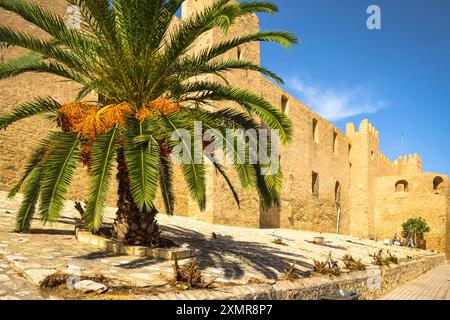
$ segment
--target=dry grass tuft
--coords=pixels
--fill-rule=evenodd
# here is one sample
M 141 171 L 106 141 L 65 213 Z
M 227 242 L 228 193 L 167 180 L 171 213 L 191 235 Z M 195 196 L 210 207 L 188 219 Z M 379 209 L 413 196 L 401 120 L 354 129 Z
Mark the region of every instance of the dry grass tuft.
M 348 255 L 344 255 L 342 259 L 347 269 L 351 270 L 352 271 L 362 271 L 366 270 L 366 266 L 362 263 L 360 259 L 359 260 L 355 260 L 352 256 L 347 254 Z
M 198 288 L 203 289 L 210 287 L 213 283 L 215 279 L 207 283 L 203 278 L 202 272 L 198 268 L 196 259 L 193 259 L 191 264 L 185 265 L 182 269 L 179 265 L 177 260 L 174 261 L 173 272 L 173 279 L 170 281 L 172 285 L 182 288 L 183 290 L 196 289 Z
M 271 241 L 271 242 L 275 244 L 280 245 L 287 246 L 287 244 L 280 238 L 276 238 Z
M 298 271 L 296 267 L 296 263 L 294 262 L 289 268 L 284 271 L 285 275 L 285 279 L 290 281 L 294 281 L 298 279 L 299 278 L 298 273 Z
M 379 251 L 374 253 L 370 255 L 373 259 L 373 264 L 380 266 L 385 266 L 389 267 L 391 263 L 396 264 L 400 263 L 397 257 L 391 254 L 389 250 L 385 254 L 382 248 Z
M 314 260 L 314 272 L 325 275 L 330 275 L 339 276 L 340 274 L 340 269 L 337 261 L 332 259 L 332 257 L 331 252 L 326 260 L 322 262 L 317 260 Z

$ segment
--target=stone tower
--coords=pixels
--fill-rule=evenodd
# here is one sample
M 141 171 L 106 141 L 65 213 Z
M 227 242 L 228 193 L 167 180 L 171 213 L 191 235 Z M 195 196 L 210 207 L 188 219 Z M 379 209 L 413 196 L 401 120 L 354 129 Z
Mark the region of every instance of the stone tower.
M 214 223 L 225 224 L 231 224 L 236 221 L 237 207 L 232 198 L 228 192 L 224 192 L 227 188 L 221 176 L 217 174 L 213 166 L 207 164 L 207 204 L 205 212 L 200 212 L 195 202 L 189 201 L 189 215 L 197 216 L 204 220 Z M 226 34 L 218 28 L 216 28 L 203 35 L 201 39 L 193 48 L 193 53 L 207 49 L 229 39 L 237 37 L 246 34 L 259 31 L 259 18 L 254 14 L 238 18 L 233 27 Z M 240 222 L 240 224 L 253 227 L 260 227 L 262 222 L 259 201 L 253 191 L 240 190 L 243 201 L 240 206 L 242 210 L 250 213 L 245 216 L 245 222 Z M 251 71 L 235 71 L 231 72 L 227 72 L 226 77 L 230 85 L 254 90 L 261 87 L 261 78 L 258 73 Z M 260 42 L 253 42 L 241 46 L 220 56 L 225 59 L 232 59 L 250 61 L 260 66 Z M 183 3 L 182 10 L 182 20 L 187 20 L 193 17 L 197 13 L 212 5 L 217 0 L 187 0 Z M 214 104 L 214 109 L 218 109 L 231 106 L 234 104 L 218 102 Z M 217 81 L 222 81 L 221 79 L 213 77 L 208 80 Z M 234 184 L 239 190 L 239 183 L 235 182 Z
M 367 237 L 372 237 L 374 234 L 374 203 L 372 195 L 374 192 L 374 187 L 375 179 L 378 173 L 378 161 L 380 157 L 379 146 L 379 136 L 378 132 L 367 120 L 363 120 L 360 125 L 357 132 L 353 124 L 348 124 L 346 130 L 346 135 L 351 139 L 351 146 L 349 158 L 351 165 L 351 183 L 350 187 L 351 201 L 351 206 L 350 231 L 352 235 Z

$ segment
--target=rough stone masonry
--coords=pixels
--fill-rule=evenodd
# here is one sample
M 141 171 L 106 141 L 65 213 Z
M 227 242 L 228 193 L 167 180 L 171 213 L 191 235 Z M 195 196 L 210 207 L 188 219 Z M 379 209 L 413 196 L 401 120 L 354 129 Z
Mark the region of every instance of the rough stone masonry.
M 450 255 L 450 205 L 449 180 L 447 175 L 435 173 L 422 173 L 422 160 L 417 154 L 400 157 L 395 161 L 389 160 L 379 149 L 379 132 L 365 119 L 358 127 L 349 123 L 344 133 L 289 94 L 259 74 L 249 71 L 227 73 L 228 81 L 232 84 L 254 90 L 283 111 L 287 113 L 294 123 L 294 143 L 281 149 L 281 164 L 285 178 L 280 207 L 261 212 L 257 193 L 239 190 L 242 201 L 240 210 L 235 204 L 230 193 L 224 191 L 227 183 L 209 167 L 208 204 L 206 212 L 200 213 L 194 204 L 189 201 L 184 182 L 179 178 L 175 184 L 178 197 L 176 211 L 177 215 L 194 216 L 212 223 L 259 228 L 287 228 L 323 232 L 332 232 L 379 239 L 391 239 L 402 231 L 400 225 L 409 218 L 421 216 L 428 222 L 432 231 L 427 235 L 428 247 Z M 0 134 L 0 189 L 9 189 L 18 178 L 33 147 L 51 126 L 45 119 L 38 118 L 19 122 Z M 41 74 L 25 74 L 14 78 L 0 81 L 0 112 L 9 111 L 13 106 L 39 95 L 50 95 L 61 103 L 72 102 L 80 86 L 74 83 L 62 82 L 57 77 Z M 203 36 L 194 51 L 210 46 L 232 36 L 259 30 L 259 22 L 256 14 L 240 19 L 232 30 L 225 36 L 220 30 L 214 30 Z M 260 43 L 251 43 L 223 56 L 229 58 L 244 59 L 260 64 Z M 31 34 L 38 34 L 38 29 L 11 13 L 0 10 L 0 24 L 10 26 Z M 87 183 L 85 170 L 81 167 L 70 193 L 72 199 L 85 200 L 87 192 Z M 183 5 L 181 19 L 186 19 L 215 0 L 186 0 Z M 45 8 L 66 16 L 68 7 L 64 0 L 32 0 Z M 0 50 L 1 60 L 6 61 L 25 55 L 26 51 L 20 48 L 14 47 Z M 115 191 L 111 189 L 109 203 L 114 203 Z M 230 105 L 218 102 L 213 108 L 217 109 Z M 96 100 L 96 96 L 89 96 L 87 100 Z M 175 28 L 180 21 L 174 21 Z

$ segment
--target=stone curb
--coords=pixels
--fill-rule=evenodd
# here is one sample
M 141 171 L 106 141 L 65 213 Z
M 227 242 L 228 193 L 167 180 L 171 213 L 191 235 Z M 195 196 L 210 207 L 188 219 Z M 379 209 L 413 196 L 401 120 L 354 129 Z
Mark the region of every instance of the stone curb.
M 77 239 L 81 242 L 89 244 L 103 250 L 106 250 L 111 252 L 140 257 L 147 257 L 164 260 L 180 260 L 195 257 L 195 249 L 185 248 L 172 248 L 166 249 L 154 248 L 150 248 L 142 246 L 137 246 L 123 245 L 114 241 L 98 236 L 86 231 L 76 228 L 75 230 Z
M 445 256 L 439 255 L 440 256 L 428 257 L 419 260 L 406 262 L 390 268 L 386 267 L 382 268 L 375 266 L 366 271 L 360 271 L 344 274 L 337 278 L 317 277 L 307 278 L 294 281 L 283 280 L 272 285 L 268 284 L 243 285 L 217 289 L 215 290 L 195 290 L 178 293 L 166 293 L 153 296 L 139 297 L 136 299 L 149 300 L 214 300 L 218 299 L 223 300 L 317 300 L 320 296 L 336 294 L 340 288 L 346 292 L 355 291 L 360 293 L 360 299 L 374 299 L 382 296 L 396 287 L 436 267 L 445 263 Z M 380 287 L 372 288 L 370 280 L 376 272 L 380 276 L 379 283 Z

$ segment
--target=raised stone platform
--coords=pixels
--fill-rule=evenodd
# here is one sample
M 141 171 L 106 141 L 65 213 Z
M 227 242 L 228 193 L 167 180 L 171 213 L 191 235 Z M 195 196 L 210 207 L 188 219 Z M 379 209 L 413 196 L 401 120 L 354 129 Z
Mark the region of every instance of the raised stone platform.
M 336 293 L 336 288 L 361 291 L 363 299 L 371 299 L 414 277 L 444 262 L 444 256 L 434 252 L 384 245 L 379 242 L 347 236 L 282 229 L 254 229 L 212 225 L 194 218 L 159 215 L 158 219 L 163 231 L 163 236 L 184 247 L 195 248 L 198 265 L 206 281 L 214 280 L 214 290 L 187 291 L 177 294 L 166 285 L 173 274 L 173 261 L 128 255 L 120 252 L 110 252 L 96 248 L 91 244 L 78 241 L 75 236 L 74 219 L 79 217 L 71 202 L 67 203 L 62 216 L 56 224 L 43 226 L 39 220 L 33 220 L 31 234 L 13 233 L 15 214 L 20 202 L 20 197 L 14 200 L 6 200 L 6 194 L 0 192 L 0 254 L 9 265 L 22 274 L 34 284 L 39 285 L 49 276 L 59 272 L 70 273 L 75 270 L 85 277 L 104 276 L 114 280 L 118 285 L 150 288 L 148 294 L 129 297 L 135 299 L 169 299 L 196 298 L 202 299 L 231 298 L 317 299 L 320 295 Z M 325 261 L 330 252 L 341 268 L 342 276 L 332 278 L 314 275 L 291 282 L 284 280 L 286 271 L 294 262 L 300 271 L 310 274 L 315 260 Z M 381 269 L 374 265 L 370 254 L 386 248 L 399 258 L 400 264 Z M 363 272 L 351 272 L 345 268 L 341 258 L 348 254 L 361 261 L 369 268 Z M 107 208 L 105 223 L 112 223 L 114 216 L 115 208 Z M 313 244 L 313 239 L 317 236 L 324 237 L 324 245 Z M 282 239 L 285 245 L 281 245 L 271 242 L 277 238 Z M 180 266 L 190 263 L 191 259 L 180 260 Z
M 210 299 L 231 300 L 316 300 L 323 296 L 336 294 L 340 290 L 346 292 L 357 291 L 360 295 L 359 299 L 364 300 L 369 300 L 376 299 L 394 288 L 407 282 L 438 266 L 442 265 L 445 261 L 445 256 L 439 256 L 426 258 L 416 261 L 407 262 L 391 268 L 373 266 L 364 271 L 353 272 L 337 277 L 314 277 L 291 282 L 286 280 L 280 281 L 274 284 L 260 284 L 236 286 L 222 289 L 219 291 L 196 290 L 182 293 L 169 293 L 152 296 L 140 297 L 140 299 L 151 300 L 206 300 Z
M 87 231 L 84 231 L 76 227 L 75 229 L 76 237 L 80 242 L 86 243 L 91 245 L 94 247 L 114 253 L 119 254 L 124 254 L 139 257 L 145 257 L 164 260 L 180 260 L 190 258 L 195 256 L 195 250 L 193 249 L 183 247 L 167 248 L 168 249 L 160 248 L 150 248 L 143 246 L 138 246 L 124 245 L 112 240 L 99 236 L 93 234 Z

